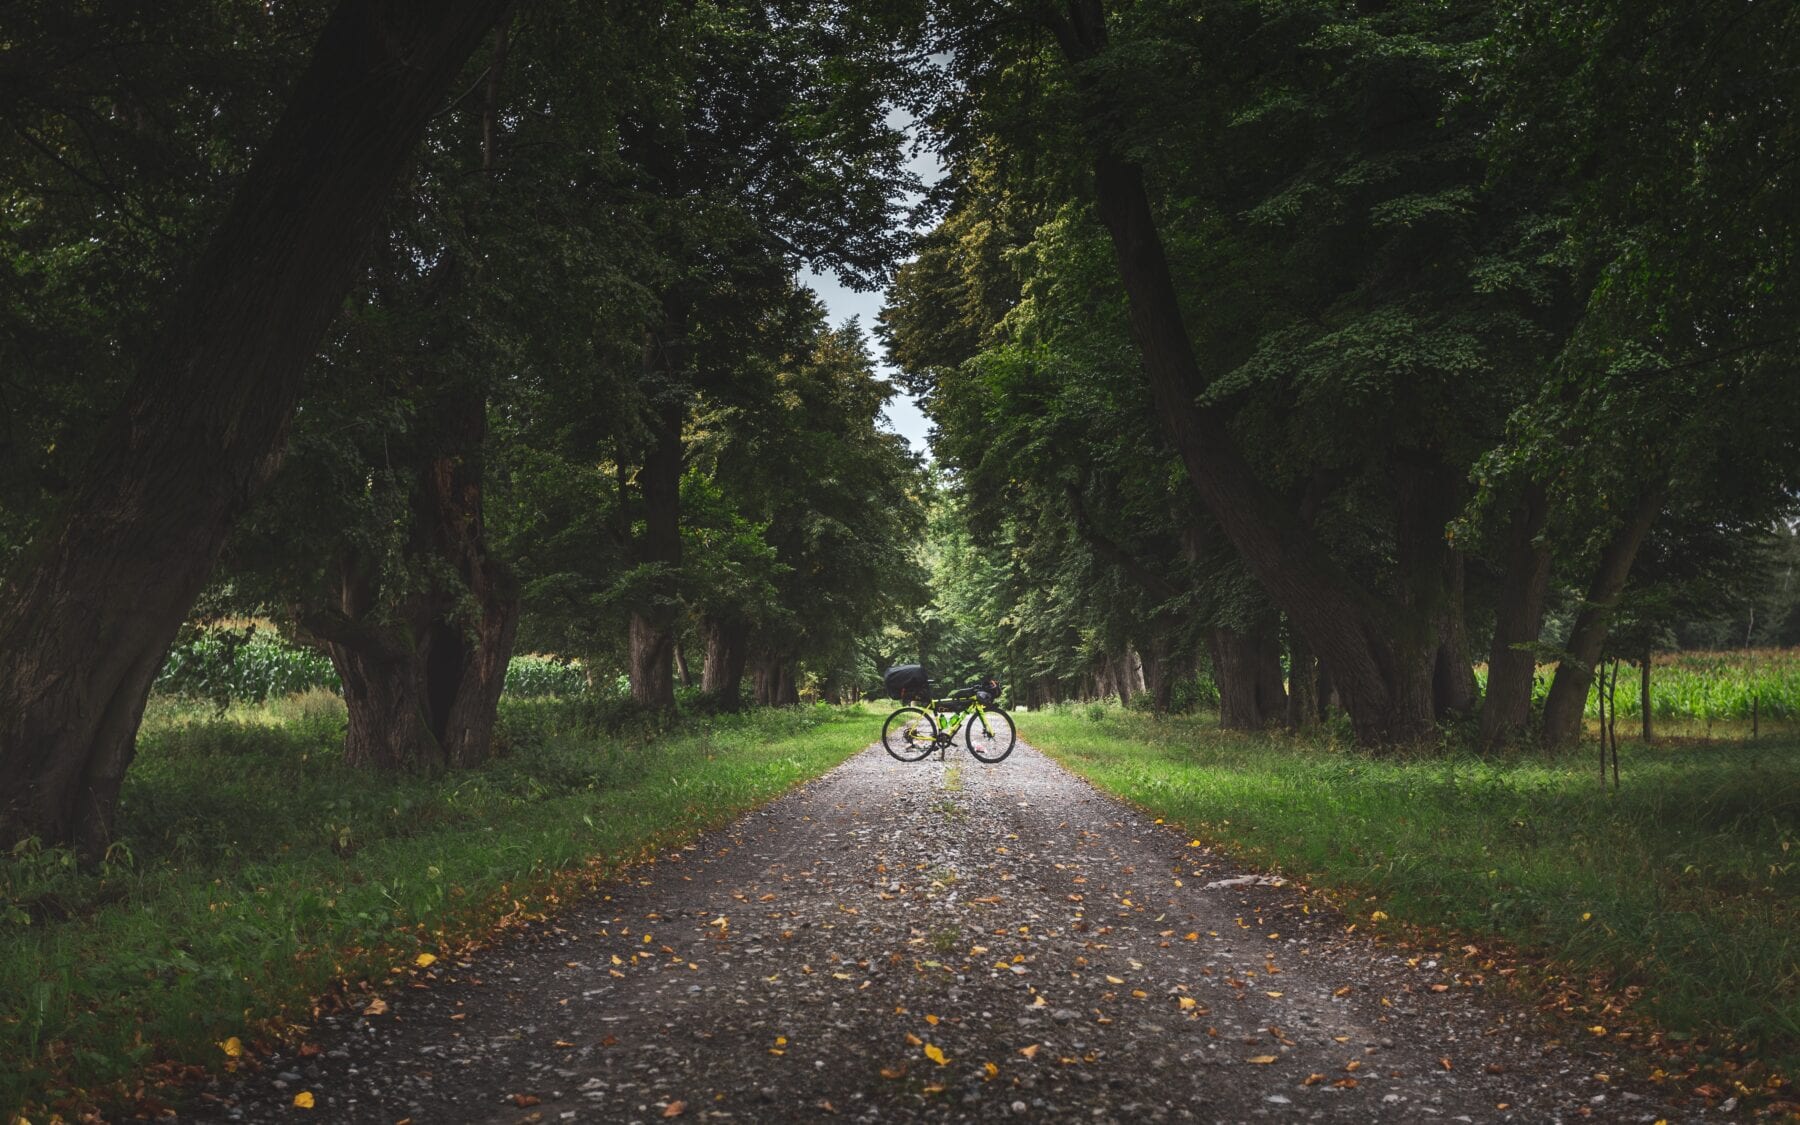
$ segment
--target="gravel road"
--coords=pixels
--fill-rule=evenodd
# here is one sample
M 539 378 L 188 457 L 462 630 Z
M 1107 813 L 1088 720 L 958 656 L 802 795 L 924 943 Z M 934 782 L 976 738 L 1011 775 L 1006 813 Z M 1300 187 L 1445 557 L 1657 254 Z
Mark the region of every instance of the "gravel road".
M 1281 885 L 1208 886 L 1252 875 L 1094 789 L 1023 743 L 1003 765 L 983 767 L 958 749 L 945 762 L 895 763 L 876 746 L 758 812 L 635 871 L 632 878 L 472 958 L 442 961 L 384 997 L 386 1011 L 321 1019 L 309 1057 L 278 1057 L 209 1091 L 201 1120 L 374 1122 L 889 1121 L 1697 1121 L 1722 1113 L 1662 1104 L 1656 1087 L 1634 1086 L 1598 1044 L 1552 1041 L 1528 1013 L 1473 978 L 1469 959 L 1384 949 Z M 301 1091 L 314 1095 L 311 1113 L 292 1106 Z

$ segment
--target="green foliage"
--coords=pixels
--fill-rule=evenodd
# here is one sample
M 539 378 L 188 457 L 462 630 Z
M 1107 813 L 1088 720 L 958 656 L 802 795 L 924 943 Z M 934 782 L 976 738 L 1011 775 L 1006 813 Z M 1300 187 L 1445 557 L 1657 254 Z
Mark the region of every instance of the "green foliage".
M 1716 748 L 1647 748 L 1627 743 L 1622 750 L 1624 786 L 1617 794 L 1597 787 L 1589 763 L 1478 759 L 1456 755 L 1434 760 L 1365 756 L 1334 743 L 1221 733 L 1192 720 L 1152 721 L 1114 709 L 1098 718 L 1040 712 L 1032 721 L 1033 743 L 1098 784 L 1210 843 L 1343 896 L 1356 919 L 1377 908 L 1396 920 L 1512 942 L 1529 953 L 1546 955 L 1577 981 L 1602 973 L 1617 994 L 1630 985 L 1642 988 L 1641 1010 L 1669 1029 L 1705 1037 L 1721 1053 L 1741 1047 L 1780 1071 L 1800 1063 L 1800 943 L 1800 863 L 1800 744 L 1791 740 Z
M 862 711 L 810 708 L 692 722 L 658 739 L 596 735 L 580 703 L 533 699 L 503 704 L 500 733 L 511 752 L 483 768 L 433 780 L 369 774 L 342 766 L 343 706 L 235 708 L 225 715 L 169 700 L 153 704 L 119 810 L 119 840 L 97 868 L 80 869 L 66 853 L 25 848 L 0 860 L 0 1083 L 0 1114 L 71 1088 L 104 1096 L 107 1086 L 158 1057 L 216 1066 L 226 1036 L 252 1037 L 277 1016 L 308 1019 L 310 1000 L 341 978 L 382 980 L 422 950 L 443 950 L 484 934 L 505 914 L 616 873 L 621 866 L 729 819 L 834 765 L 864 744 L 868 718 Z
M 297 646 L 252 626 L 248 631 L 210 630 L 195 632 L 172 647 L 153 689 L 157 693 L 211 701 L 222 708 L 228 703 L 261 703 L 270 698 L 297 694 L 319 687 L 339 691 L 339 679 L 327 655 L 315 649 Z

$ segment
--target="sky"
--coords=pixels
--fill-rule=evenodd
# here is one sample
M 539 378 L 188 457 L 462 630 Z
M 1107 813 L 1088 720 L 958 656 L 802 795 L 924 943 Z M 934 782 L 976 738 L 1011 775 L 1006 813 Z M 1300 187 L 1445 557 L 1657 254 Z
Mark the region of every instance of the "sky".
M 892 377 L 893 371 L 871 335 L 886 295 L 881 292 L 860 293 L 844 288 L 832 274 L 821 275 L 808 270 L 800 273 L 800 281 L 814 290 L 822 300 L 834 326 L 856 316 L 875 349 L 877 374 Z M 891 427 L 906 438 L 917 453 L 930 458 L 926 437 L 929 423 L 913 397 L 897 389 L 884 411 L 884 417 Z M 910 167 L 928 187 L 941 179 L 943 172 L 935 154 L 925 150 L 914 155 L 909 162 Z M 911 118 L 895 109 L 888 121 L 913 135 L 915 128 Z

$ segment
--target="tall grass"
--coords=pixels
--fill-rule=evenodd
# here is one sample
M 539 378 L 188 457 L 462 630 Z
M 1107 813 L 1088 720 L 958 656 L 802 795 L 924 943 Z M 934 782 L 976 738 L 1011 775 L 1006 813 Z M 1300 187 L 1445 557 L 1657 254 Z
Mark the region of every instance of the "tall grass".
M 1547 956 L 1577 980 L 1594 971 L 1643 990 L 1641 1004 L 1662 1026 L 1746 1049 L 1790 1071 L 1800 1062 L 1800 741 L 1763 741 L 1732 748 L 1623 746 L 1623 789 L 1602 791 L 1587 760 L 1443 758 L 1398 760 L 1282 737 L 1221 733 L 1206 720 L 1163 720 L 1101 708 L 1034 714 L 1025 733 L 1041 748 L 1100 785 L 1252 861 L 1281 868 L 1309 882 L 1375 896 L 1359 907 L 1418 924 L 1504 938 L 1527 952 Z
M 504 701 L 499 741 L 511 752 L 483 768 L 428 778 L 387 776 L 351 769 L 342 764 L 343 704 L 324 690 L 255 707 L 238 703 L 225 711 L 168 698 L 153 701 L 121 800 L 118 844 L 98 869 L 79 870 L 66 853 L 24 848 L 0 865 L 0 1122 L 28 1103 L 77 1106 L 154 1061 L 219 1062 L 217 1042 L 235 1034 L 249 1041 L 282 1016 L 305 1016 L 310 1000 L 340 979 L 380 978 L 421 951 L 453 949 L 520 907 L 534 908 L 663 843 L 724 822 L 862 748 L 872 728 L 866 714 L 820 707 L 693 722 L 658 738 L 596 735 L 587 706 L 545 698 Z

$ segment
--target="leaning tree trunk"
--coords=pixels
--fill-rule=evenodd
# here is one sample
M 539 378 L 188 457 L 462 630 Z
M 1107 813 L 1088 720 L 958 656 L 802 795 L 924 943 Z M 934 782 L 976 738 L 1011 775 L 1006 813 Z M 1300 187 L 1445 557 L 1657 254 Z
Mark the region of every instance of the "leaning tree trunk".
M 0 589 L 0 845 L 31 835 L 97 857 L 110 843 L 114 811 L 151 681 L 212 567 L 229 529 L 278 466 L 306 364 L 338 310 L 421 133 L 476 45 L 507 6 L 506 0 L 448 0 L 431 6 L 388 0 L 346 0 L 332 13 L 286 108 L 137 366 L 135 380 L 56 521 L 43 528 Z
M 1415 639 L 1396 635 L 1404 628 L 1335 565 L 1314 537 L 1266 491 L 1237 447 L 1221 409 L 1195 403 L 1204 383 L 1181 312 L 1180 302 L 1145 190 L 1141 168 L 1118 153 L 1116 138 L 1091 121 L 1095 150 L 1093 161 L 1096 210 L 1111 239 L 1128 304 L 1131 328 L 1158 413 L 1198 497 L 1273 600 L 1305 631 L 1321 658 L 1330 661 L 1337 690 L 1360 742 L 1407 742 L 1430 736 L 1435 730 L 1431 690 L 1434 649 L 1420 661 Z M 1063 12 L 1048 17 L 1069 61 L 1078 66 L 1100 55 L 1106 48 L 1105 12 L 1101 0 L 1070 0 Z M 1106 92 L 1079 70 L 1078 80 L 1095 107 L 1102 104 Z
M 1511 514 L 1501 552 L 1502 570 L 1496 608 L 1494 633 L 1489 648 L 1489 670 L 1482 710 L 1480 743 L 1489 752 L 1525 736 L 1529 728 L 1537 659 L 1536 645 L 1542 630 L 1551 570 L 1550 547 L 1540 540 L 1549 512 L 1547 493 L 1541 485 L 1529 485 L 1518 507 Z
M 655 440 L 640 469 L 639 480 L 644 507 L 644 533 L 633 542 L 635 562 L 659 568 L 642 602 L 631 610 L 629 625 L 629 674 L 633 698 L 643 706 L 670 711 L 675 705 L 672 665 L 679 612 L 677 573 L 681 564 L 679 492 L 683 460 L 682 430 L 686 416 L 685 402 L 675 395 L 657 410 Z M 646 348 L 653 355 L 661 355 L 661 348 L 653 344 Z
M 1662 486 L 1646 489 L 1623 523 L 1603 548 L 1592 584 L 1575 622 L 1564 654 L 1558 665 L 1545 706 L 1544 737 L 1545 746 L 1556 749 L 1578 739 L 1585 702 L 1605 644 L 1613 610 L 1625 586 L 1637 551 L 1659 511 L 1666 493 Z
M 734 618 L 709 617 L 704 619 L 701 626 L 705 649 L 701 688 L 715 700 L 718 709 L 725 711 L 738 711 L 741 707 L 741 685 L 748 656 L 749 630 L 745 624 Z

